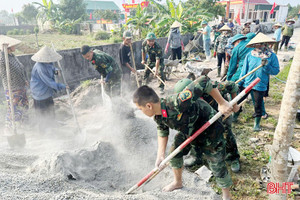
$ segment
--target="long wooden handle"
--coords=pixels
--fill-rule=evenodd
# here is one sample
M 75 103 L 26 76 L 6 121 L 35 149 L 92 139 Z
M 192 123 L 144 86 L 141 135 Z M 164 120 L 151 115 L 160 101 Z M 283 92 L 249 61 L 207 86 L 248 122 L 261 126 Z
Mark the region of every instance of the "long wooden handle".
M 135 74 L 137 85 L 137 87 L 141 87 L 140 86 L 138 78 L 136 66 L 133 52 L 132 44 L 130 44 L 131 55 L 132 59 L 133 66 L 136 72 Z
M 157 75 L 155 73 L 147 64 L 143 64 L 158 78 L 160 82 L 164 84 L 166 86 L 165 82 Z
M 9 97 L 10 106 L 12 122 L 12 125 L 14 133 L 17 134 L 17 132 L 15 124 L 15 116 L 13 100 L 13 95 L 11 87 L 11 83 L 10 68 L 9 64 L 8 49 L 8 44 L 3 44 L 3 47 L 5 59 L 6 71 L 7 77 L 7 81 Z

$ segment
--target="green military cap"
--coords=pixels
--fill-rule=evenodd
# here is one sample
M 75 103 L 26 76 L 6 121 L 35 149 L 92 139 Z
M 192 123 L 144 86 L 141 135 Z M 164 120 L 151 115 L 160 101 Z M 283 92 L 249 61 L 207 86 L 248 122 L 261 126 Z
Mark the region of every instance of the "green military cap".
M 155 34 L 153 32 L 149 32 L 151 33 L 148 33 L 146 39 L 149 40 L 155 40 L 156 38 Z
M 188 79 L 189 78 L 185 78 L 180 80 L 175 84 L 174 88 L 174 92 L 177 93 L 178 93 L 184 90 L 186 87 L 187 86 L 191 83 L 192 83 L 192 80 Z
M 203 20 L 201 24 L 201 25 L 205 25 L 206 24 L 207 26 L 208 22 L 205 20 Z
M 126 38 L 132 38 L 132 33 L 130 31 L 126 31 L 123 33 L 123 37 Z

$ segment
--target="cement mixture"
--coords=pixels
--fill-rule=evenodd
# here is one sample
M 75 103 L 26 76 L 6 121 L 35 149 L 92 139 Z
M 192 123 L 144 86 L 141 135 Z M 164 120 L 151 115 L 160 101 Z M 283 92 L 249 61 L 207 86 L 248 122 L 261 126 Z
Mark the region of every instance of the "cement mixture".
M 25 131 L 27 142 L 25 149 L 19 150 L 11 150 L 8 146 L 5 136 L 1 135 L 0 150 L 1 154 L 0 169 L 0 199 L 57 199 L 61 200 L 66 199 L 150 199 L 221 199 L 210 187 L 194 173 L 184 171 L 184 189 L 166 193 L 161 191 L 162 187 L 173 181 L 173 176 L 170 166 L 148 184 L 131 195 L 125 195 L 125 192 L 153 169 L 156 157 L 157 145 L 156 126 L 154 121 L 135 109 L 131 101 L 120 99 L 112 99 L 113 108 L 102 107 L 100 84 L 95 80 L 90 85 L 76 89 L 72 96 L 82 130 L 81 134 L 74 135 L 75 128 L 66 99 L 60 98 L 55 101 L 57 117 L 64 122 L 64 126 L 54 128 L 52 132 L 40 135 L 32 131 Z M 171 131 L 170 140 L 175 132 Z

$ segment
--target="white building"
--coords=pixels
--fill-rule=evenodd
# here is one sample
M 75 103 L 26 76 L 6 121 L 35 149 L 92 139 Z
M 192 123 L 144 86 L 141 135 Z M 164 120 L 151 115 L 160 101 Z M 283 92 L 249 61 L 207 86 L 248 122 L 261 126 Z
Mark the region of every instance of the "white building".
M 235 19 L 239 11 L 240 13 L 240 18 L 242 23 L 245 23 L 247 21 L 260 20 L 260 22 L 284 22 L 287 16 L 288 12 L 288 6 L 286 5 L 279 5 L 274 9 L 274 13 L 270 14 L 273 4 L 271 4 L 266 0 L 225 0 L 220 2 L 221 4 L 226 5 L 226 9 L 228 14 L 229 14 L 228 18 Z

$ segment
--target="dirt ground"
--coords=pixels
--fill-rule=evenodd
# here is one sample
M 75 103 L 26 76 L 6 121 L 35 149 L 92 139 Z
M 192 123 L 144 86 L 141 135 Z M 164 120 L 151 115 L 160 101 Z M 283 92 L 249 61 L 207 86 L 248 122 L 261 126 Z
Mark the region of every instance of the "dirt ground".
M 126 191 L 154 168 L 157 147 L 155 122 L 136 109 L 131 101 L 133 90 L 127 92 L 123 99 L 115 99 L 104 107 L 102 102 L 100 85 L 95 81 L 85 88 L 77 89 L 81 91 L 72 95 L 82 132 L 78 132 L 72 118 L 71 112 L 65 97 L 61 97 L 55 101 L 57 119 L 61 122 L 52 127 L 54 129 L 41 133 L 37 133 L 37 125 L 34 121 L 22 131 L 26 134 L 27 143 L 25 149 L 12 149 L 7 145 L 6 137 L 3 133 L 3 122 L 2 120 L 0 131 L 0 199 L 44 199 L 53 199 L 57 200 L 72 199 L 128 199 L 132 200 L 141 199 L 151 200 L 166 199 L 220 199 L 220 196 L 215 193 L 209 185 L 196 174 L 184 170 L 184 188 L 170 193 L 161 192 L 162 187 L 172 181 L 172 172 L 170 168 L 166 169 L 151 182 L 132 195 L 125 195 Z M 180 65 L 167 83 L 165 96 L 173 93 L 173 88 L 176 82 L 187 75 Z M 280 105 L 267 105 L 266 109 L 273 117 L 278 119 Z M 208 67 L 213 69 L 216 65 L 216 59 L 212 58 L 211 62 L 194 63 L 198 68 Z M 287 63 L 282 61 L 284 57 L 291 56 L 294 52 L 279 51 L 278 55 L 281 67 Z M 296 29 L 291 41 L 297 43 L 300 38 L 300 29 Z M 149 84 L 158 92 L 158 82 L 154 80 Z M 212 79 L 216 79 L 216 69 L 208 74 Z M 3 120 L 5 115 L 5 109 L 0 109 Z M 175 133 L 171 131 L 170 140 Z

